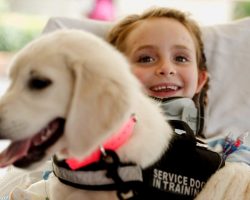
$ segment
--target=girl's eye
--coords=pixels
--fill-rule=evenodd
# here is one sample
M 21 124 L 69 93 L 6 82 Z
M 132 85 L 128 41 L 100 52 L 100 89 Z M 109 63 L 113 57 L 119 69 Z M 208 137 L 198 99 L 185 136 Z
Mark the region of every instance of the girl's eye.
M 188 59 L 186 57 L 182 56 L 177 56 L 176 58 L 175 56 L 175 61 L 182 63 L 184 63 L 188 61 Z
M 138 62 L 141 63 L 151 63 L 155 61 L 155 59 L 153 57 L 149 56 L 141 56 L 140 58 L 139 56 Z

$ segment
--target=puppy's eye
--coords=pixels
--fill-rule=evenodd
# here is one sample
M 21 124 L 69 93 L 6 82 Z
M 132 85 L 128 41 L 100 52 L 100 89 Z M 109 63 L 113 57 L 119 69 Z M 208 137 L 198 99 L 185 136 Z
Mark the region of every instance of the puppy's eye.
M 29 80 L 28 85 L 30 89 L 33 89 L 40 90 L 45 88 L 52 84 L 52 81 L 50 79 L 44 78 L 33 78 Z

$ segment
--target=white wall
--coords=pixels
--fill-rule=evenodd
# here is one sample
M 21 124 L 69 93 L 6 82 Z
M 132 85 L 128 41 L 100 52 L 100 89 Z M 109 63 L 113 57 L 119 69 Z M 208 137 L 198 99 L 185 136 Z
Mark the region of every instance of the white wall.
M 77 17 L 81 17 L 83 13 L 87 12 L 92 7 L 93 1 L 94 0 L 6 0 L 10 3 L 10 7 L 11 11 L 17 12 L 21 12 L 31 14 L 35 14 L 47 16 L 56 16 Z
M 229 21 L 231 13 L 232 5 L 229 1 L 217 0 L 117 0 L 118 17 L 121 17 L 128 14 L 128 13 L 132 13 L 141 12 L 147 8 L 154 6 L 163 6 L 176 8 L 185 11 L 190 12 L 195 19 L 202 24 L 209 25 L 207 24 L 223 23 Z
M 152 6 L 163 6 L 172 7 L 180 9 L 184 11 L 189 11 L 199 23 L 206 25 L 208 24 L 223 23 L 229 21 L 232 7 L 230 1 L 220 0 L 114 0 L 115 5 L 117 10 L 117 17 L 120 18 L 128 14 L 133 13 L 139 13 L 148 8 Z M 80 18 L 89 13 L 94 3 L 94 0 L 32 0 L 8 0 L 10 3 L 10 8 L 14 11 L 19 11 L 27 13 L 35 14 L 39 14 L 49 16 L 63 16 L 76 18 Z

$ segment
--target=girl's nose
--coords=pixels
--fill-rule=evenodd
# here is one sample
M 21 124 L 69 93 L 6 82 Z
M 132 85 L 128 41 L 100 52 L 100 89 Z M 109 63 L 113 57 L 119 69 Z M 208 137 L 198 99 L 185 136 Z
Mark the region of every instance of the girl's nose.
M 156 75 L 165 76 L 172 76 L 176 74 L 176 71 L 174 66 L 169 62 L 166 61 L 162 63 L 156 68 Z

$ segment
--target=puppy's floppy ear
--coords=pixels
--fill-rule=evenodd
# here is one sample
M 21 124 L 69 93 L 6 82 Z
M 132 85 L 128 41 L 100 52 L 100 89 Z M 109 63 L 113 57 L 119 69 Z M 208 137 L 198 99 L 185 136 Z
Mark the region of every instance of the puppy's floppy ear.
M 129 116 L 129 98 L 124 97 L 122 94 L 126 89 L 119 77 L 106 78 L 102 72 L 95 71 L 86 65 L 82 64 L 74 64 L 72 67 L 73 75 L 75 80 L 73 93 L 65 128 L 65 135 L 67 140 L 69 153 L 74 156 L 80 158 L 91 151 L 95 149 L 111 134 L 116 131 Z

